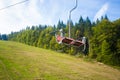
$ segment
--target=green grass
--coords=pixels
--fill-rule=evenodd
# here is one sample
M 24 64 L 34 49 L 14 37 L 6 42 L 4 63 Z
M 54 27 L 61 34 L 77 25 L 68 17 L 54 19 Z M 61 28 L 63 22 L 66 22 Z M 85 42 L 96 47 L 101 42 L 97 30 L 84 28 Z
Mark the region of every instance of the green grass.
M 100 64 L 96 62 L 92 62 L 84 61 L 83 59 L 74 57 L 69 55 L 63 54 L 49 50 L 47 50 L 30 46 L 19 43 L 7 41 L 0 41 L 0 80 L 120 80 L 120 71 L 118 70 L 103 64 Z

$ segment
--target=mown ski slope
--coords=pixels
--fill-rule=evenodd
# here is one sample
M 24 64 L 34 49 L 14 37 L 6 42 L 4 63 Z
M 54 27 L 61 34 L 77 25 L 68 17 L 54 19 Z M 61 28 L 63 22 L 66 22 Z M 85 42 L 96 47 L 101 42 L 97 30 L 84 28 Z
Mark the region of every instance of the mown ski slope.
M 103 64 L 99 64 L 96 62 L 87 62 L 80 58 L 77 58 L 69 55 L 63 54 L 49 50 L 38 48 L 26 45 L 19 43 L 8 41 L 0 41 L 0 80 L 120 80 L 120 71 L 118 70 Z

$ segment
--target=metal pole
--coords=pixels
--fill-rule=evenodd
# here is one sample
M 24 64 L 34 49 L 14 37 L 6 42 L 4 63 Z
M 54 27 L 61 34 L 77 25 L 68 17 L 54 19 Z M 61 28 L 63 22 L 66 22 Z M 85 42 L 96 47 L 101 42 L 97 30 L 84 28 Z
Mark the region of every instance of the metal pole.
M 71 38 L 71 24 L 70 26 L 71 22 L 71 12 L 77 8 L 77 0 L 76 1 L 76 5 L 70 10 L 69 15 L 69 38 Z
M 71 21 L 71 11 L 69 14 L 69 39 L 71 36 L 71 32 L 70 34 L 71 30 L 71 25 L 70 27 Z

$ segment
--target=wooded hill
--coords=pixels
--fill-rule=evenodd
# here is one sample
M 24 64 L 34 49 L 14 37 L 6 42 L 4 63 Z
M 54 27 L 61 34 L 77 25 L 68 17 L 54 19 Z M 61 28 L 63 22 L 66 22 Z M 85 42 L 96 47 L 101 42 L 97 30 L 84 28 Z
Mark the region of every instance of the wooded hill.
M 81 16 L 79 20 L 79 21 L 74 24 L 73 23 L 71 20 L 71 37 L 75 39 L 79 39 L 82 36 L 86 36 L 89 44 L 89 46 L 84 54 L 87 54 L 88 57 L 95 59 L 99 61 L 107 64 L 120 66 L 120 19 L 111 22 L 106 15 L 105 17 L 101 17 L 101 20 L 97 20 L 96 22 L 91 22 L 91 21 L 88 17 L 85 19 L 84 20 Z M 82 46 L 81 48 L 71 47 L 65 45 L 61 45 L 57 43 L 54 35 L 54 31 L 57 31 L 62 28 L 65 33 L 65 34 L 63 35 L 68 36 L 68 23 L 66 24 L 63 23 L 63 21 L 58 21 L 58 25 L 56 26 L 50 26 L 44 25 L 46 26 L 40 25 L 29 27 L 25 27 L 27 28 L 18 32 L 10 32 L 12 33 L 8 35 L 8 39 L 10 40 L 19 42 L 24 43 L 29 45 L 38 47 L 48 49 L 50 49 L 63 52 L 67 54 L 76 55 L 81 55 L 82 53 Z M 59 35 L 59 32 L 58 33 Z

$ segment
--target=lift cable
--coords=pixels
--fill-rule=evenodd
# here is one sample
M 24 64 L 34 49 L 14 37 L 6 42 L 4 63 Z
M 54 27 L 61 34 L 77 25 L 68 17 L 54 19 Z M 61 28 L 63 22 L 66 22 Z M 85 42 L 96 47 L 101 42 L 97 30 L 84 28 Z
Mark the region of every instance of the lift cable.
M 0 9 L 0 11 L 11 7 L 15 6 L 19 4 L 25 3 L 26 2 L 30 0 L 23 0 L 25 1 L 18 2 L 14 4 L 12 4 Z

